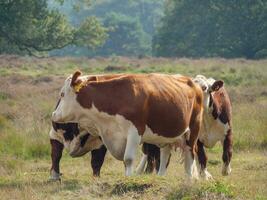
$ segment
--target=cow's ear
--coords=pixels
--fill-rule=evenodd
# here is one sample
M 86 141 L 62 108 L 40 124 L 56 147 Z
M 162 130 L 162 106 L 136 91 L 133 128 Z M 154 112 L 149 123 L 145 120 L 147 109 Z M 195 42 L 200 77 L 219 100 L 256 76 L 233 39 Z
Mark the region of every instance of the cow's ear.
M 81 72 L 79 71 L 77 71 L 73 74 L 71 82 L 71 86 L 74 87 L 80 83 L 81 82 L 77 80 L 78 78 L 81 74 Z
M 212 92 L 213 91 L 218 91 L 222 86 L 223 88 L 224 82 L 222 80 L 219 80 L 215 81 L 211 87 Z

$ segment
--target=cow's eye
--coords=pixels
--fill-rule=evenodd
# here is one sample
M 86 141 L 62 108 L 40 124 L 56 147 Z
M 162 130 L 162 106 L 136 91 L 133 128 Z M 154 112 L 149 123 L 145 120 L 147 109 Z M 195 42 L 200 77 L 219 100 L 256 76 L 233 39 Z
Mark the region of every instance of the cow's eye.
M 59 95 L 62 97 L 64 97 L 64 93 L 63 92 Z

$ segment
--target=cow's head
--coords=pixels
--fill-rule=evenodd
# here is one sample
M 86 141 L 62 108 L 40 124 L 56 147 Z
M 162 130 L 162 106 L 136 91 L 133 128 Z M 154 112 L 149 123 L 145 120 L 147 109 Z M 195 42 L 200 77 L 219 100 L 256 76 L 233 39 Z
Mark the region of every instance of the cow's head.
M 196 83 L 199 84 L 202 89 L 204 96 L 204 106 L 207 110 L 211 105 L 212 101 L 212 93 L 218 91 L 222 86 L 223 88 L 224 82 L 221 80 L 216 80 L 212 78 L 206 78 L 206 77 L 202 75 L 198 75 L 192 80 Z
M 87 132 L 82 130 L 79 128 L 77 123 L 57 123 L 52 121 L 52 125 L 54 130 L 59 134 L 63 134 L 63 139 L 64 147 L 69 151 L 69 155 L 73 157 L 79 157 L 95 149 L 98 149 L 103 144 L 100 138 L 91 135 Z
M 63 86 L 60 92 L 59 101 L 55 110 L 52 114 L 52 121 L 57 122 L 65 123 L 66 122 L 77 122 L 77 115 L 79 112 L 80 106 L 76 99 L 78 91 L 83 87 L 84 80 L 83 82 L 81 77 L 80 79 L 81 72 L 77 71 L 73 74 L 74 75 L 69 76 L 65 81 Z

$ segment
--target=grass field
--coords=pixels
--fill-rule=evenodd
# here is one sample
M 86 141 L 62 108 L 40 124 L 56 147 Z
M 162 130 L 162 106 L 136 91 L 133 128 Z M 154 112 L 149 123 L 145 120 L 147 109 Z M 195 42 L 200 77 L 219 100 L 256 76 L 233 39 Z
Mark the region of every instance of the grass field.
M 228 60 L 224 59 L 200 59 L 196 60 L 182 59 L 145 58 L 141 59 L 118 57 L 89 59 L 85 58 L 57 58 L 37 59 L 28 57 L 6 56 L 0 56 L 0 199 L 130 199 L 256 199 L 260 200 L 267 199 L 267 60 L 253 61 L 241 59 Z M 138 73 L 160 72 L 173 74 L 178 73 L 193 76 L 200 74 L 224 80 L 233 104 L 234 142 L 234 150 L 232 166 L 233 172 L 228 178 L 221 175 L 221 146 L 217 146 L 208 153 L 210 160 L 208 167 L 215 180 L 211 182 L 199 181 L 191 186 L 187 184 L 182 165 L 178 163 L 179 153 L 173 153 L 171 164 L 165 177 L 159 177 L 155 175 L 136 176 L 129 178 L 124 177 L 124 168 L 122 163 L 108 156 L 102 169 L 102 176 L 98 179 L 93 179 L 88 156 L 72 159 L 65 153 L 62 160 L 61 170 L 63 175 L 61 184 L 48 182 L 50 165 L 50 147 L 48 134 L 50 126 L 50 117 L 56 101 L 59 90 L 66 76 L 72 73 L 77 69 L 87 74 L 127 72 Z

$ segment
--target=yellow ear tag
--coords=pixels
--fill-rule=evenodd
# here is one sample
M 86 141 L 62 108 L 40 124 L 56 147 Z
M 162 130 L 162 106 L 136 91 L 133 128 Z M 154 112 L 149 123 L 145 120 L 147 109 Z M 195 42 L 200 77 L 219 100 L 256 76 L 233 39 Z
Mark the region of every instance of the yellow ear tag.
M 74 89 L 77 94 L 80 90 L 81 88 L 82 90 L 82 86 L 83 88 L 86 84 L 86 81 L 82 82 L 81 83 L 74 86 Z

